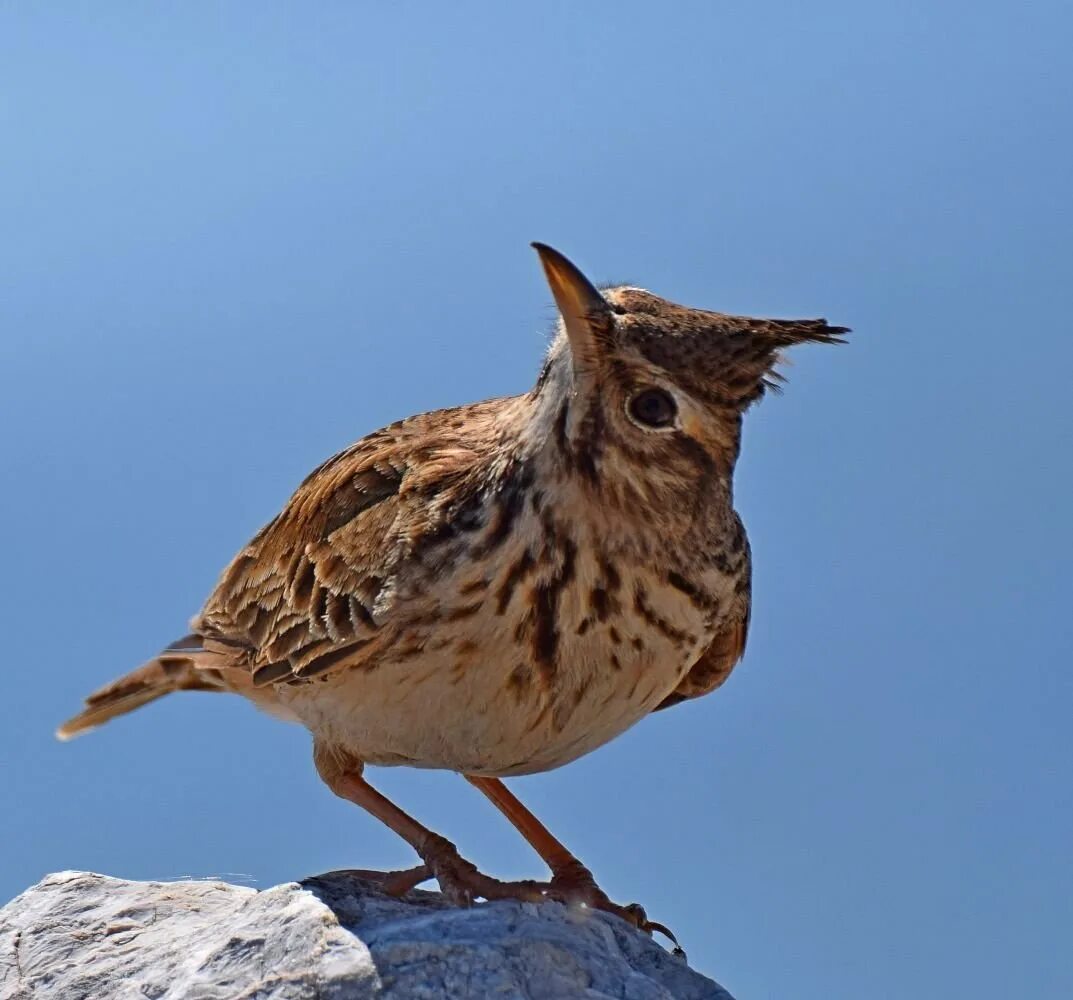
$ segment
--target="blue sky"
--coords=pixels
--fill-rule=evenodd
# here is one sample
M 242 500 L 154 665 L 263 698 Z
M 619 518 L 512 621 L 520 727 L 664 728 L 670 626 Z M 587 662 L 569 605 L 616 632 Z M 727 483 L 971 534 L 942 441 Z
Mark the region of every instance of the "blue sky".
M 178 695 L 67 746 L 50 734 L 85 694 L 178 636 L 227 561 L 319 460 L 377 426 L 420 410 L 526 389 L 536 376 L 552 311 L 529 240 L 552 242 L 599 280 L 627 280 L 692 305 L 757 315 L 826 317 L 855 328 L 848 347 L 798 349 L 786 393 L 749 414 L 736 491 L 756 558 L 754 622 L 747 659 L 719 694 L 653 718 L 575 765 L 512 786 L 622 901 L 637 900 L 678 931 L 697 966 L 746 998 L 1047 997 L 1073 994 L 1073 715 L 1071 313 L 1073 14 L 1067 4 L 911 3 L 266 4 L 5 4 L 0 14 L 0 438 L 6 681 L 0 730 L 0 899 L 55 869 L 82 868 L 140 879 L 237 873 L 262 886 L 333 868 L 409 865 L 406 845 L 318 784 L 304 732 L 259 715 L 239 699 Z M 398 769 L 373 773 L 380 787 L 490 870 L 509 877 L 542 873 L 522 842 L 459 777 Z

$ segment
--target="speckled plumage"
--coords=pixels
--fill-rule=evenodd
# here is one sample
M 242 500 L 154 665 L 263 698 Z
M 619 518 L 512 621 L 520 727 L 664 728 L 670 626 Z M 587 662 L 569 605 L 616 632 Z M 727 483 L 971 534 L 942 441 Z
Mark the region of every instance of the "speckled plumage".
M 710 692 L 724 681 L 744 651 L 749 619 L 751 563 L 745 530 L 733 507 L 732 475 L 739 448 L 742 413 L 772 384 L 780 349 L 802 342 L 832 342 L 845 331 L 824 322 L 757 320 L 683 308 L 632 286 L 598 291 L 557 251 L 537 246 L 563 320 L 536 385 L 530 393 L 418 415 L 370 434 L 314 470 L 275 518 L 235 557 L 192 625 L 192 634 L 140 669 L 90 697 L 85 711 L 60 730 L 68 736 L 174 689 L 232 690 L 313 731 L 321 773 L 340 792 L 339 774 L 360 774 L 362 762 L 444 768 L 486 778 L 552 769 L 600 746 L 656 709 Z M 633 413 L 641 393 L 658 417 L 673 409 L 673 424 L 650 427 Z

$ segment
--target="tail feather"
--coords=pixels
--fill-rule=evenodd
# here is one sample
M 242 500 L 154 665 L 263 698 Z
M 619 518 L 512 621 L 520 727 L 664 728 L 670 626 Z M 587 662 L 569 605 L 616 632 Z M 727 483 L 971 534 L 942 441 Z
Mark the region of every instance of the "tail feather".
M 220 690 L 219 684 L 214 682 L 212 673 L 198 669 L 198 658 L 203 652 L 198 636 L 187 636 L 168 647 L 147 663 L 91 694 L 86 700 L 84 710 L 57 728 L 56 735 L 60 740 L 67 740 L 152 701 L 178 690 Z

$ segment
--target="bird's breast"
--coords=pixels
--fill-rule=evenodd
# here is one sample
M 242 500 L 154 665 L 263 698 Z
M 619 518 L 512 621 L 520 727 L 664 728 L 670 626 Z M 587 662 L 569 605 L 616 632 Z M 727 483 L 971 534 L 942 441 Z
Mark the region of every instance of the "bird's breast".
M 481 567 L 461 561 L 435 576 L 412 584 L 412 593 L 403 596 L 407 610 L 377 661 L 332 676 L 323 683 L 290 688 L 283 695 L 310 729 L 370 763 L 444 768 L 472 774 L 505 775 L 544 771 L 564 764 L 611 740 L 649 713 L 669 694 L 708 645 L 732 596 L 733 582 L 716 574 L 684 586 L 676 574 L 610 553 L 565 532 L 558 538 L 520 534 L 504 543 L 498 557 Z

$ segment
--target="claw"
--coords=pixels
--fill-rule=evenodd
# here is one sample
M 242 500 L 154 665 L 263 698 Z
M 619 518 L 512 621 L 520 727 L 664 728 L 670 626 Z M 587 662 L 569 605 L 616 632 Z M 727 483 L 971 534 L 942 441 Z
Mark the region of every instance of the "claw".
M 549 886 L 548 897 L 566 903 L 582 904 L 617 916 L 641 931 L 650 935 L 656 930 L 673 943 L 673 955 L 685 959 L 686 954 L 679 944 L 676 937 L 665 925 L 648 919 L 646 912 L 640 904 L 633 903 L 623 906 L 615 903 L 599 888 L 590 872 L 578 863 L 568 870 L 557 872 Z
M 686 953 L 679 943 L 675 935 L 664 924 L 646 920 L 645 926 L 641 928 L 650 934 L 656 930 L 673 943 L 672 954 L 684 960 L 688 960 Z

